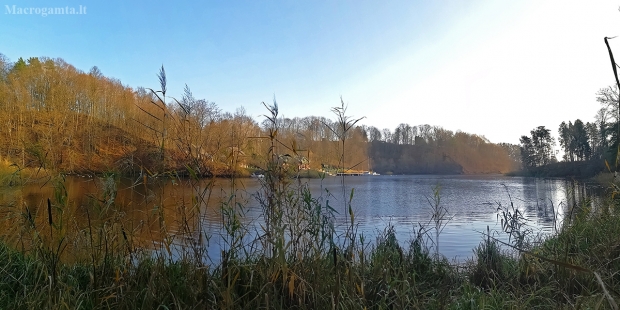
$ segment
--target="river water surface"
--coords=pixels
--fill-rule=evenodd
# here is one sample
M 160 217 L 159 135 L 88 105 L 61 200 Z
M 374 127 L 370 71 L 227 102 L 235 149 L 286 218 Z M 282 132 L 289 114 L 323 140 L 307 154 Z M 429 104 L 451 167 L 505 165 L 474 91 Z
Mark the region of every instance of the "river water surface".
M 472 251 L 481 241 L 488 227 L 502 239 L 507 240 L 506 234 L 501 233 L 500 209 L 513 205 L 525 215 L 528 227 L 535 233 L 549 234 L 560 227 L 573 205 L 587 198 L 590 204 L 596 205 L 601 199 L 604 190 L 601 186 L 558 179 L 541 179 L 492 175 L 466 176 L 447 176 L 418 175 L 414 176 L 363 176 L 347 177 L 343 180 L 339 177 L 328 177 L 324 179 L 303 179 L 295 182 L 307 183 L 314 197 L 320 197 L 338 212 L 335 225 L 337 231 L 343 231 L 347 226 L 349 215 L 344 202 L 350 198 L 351 189 L 354 189 L 351 205 L 354 213 L 357 230 L 371 240 L 388 226 L 393 226 L 399 241 L 406 245 L 415 230 L 422 225 L 431 229 L 432 206 L 438 197 L 440 206 L 446 208 L 445 227 L 439 237 L 439 250 L 445 257 L 462 261 L 473 255 Z M 214 180 L 209 200 L 196 204 L 197 193 L 204 193 L 210 181 L 205 180 L 192 187 L 182 180 L 170 181 L 148 181 L 146 185 L 143 178 L 119 180 L 97 178 L 67 177 L 63 184 L 67 191 L 67 205 L 73 209 L 78 222 L 84 222 L 96 212 L 86 210 L 97 205 L 100 210 L 111 197 L 105 195 L 106 189 L 114 194 L 114 206 L 119 209 L 124 220 L 130 219 L 132 224 L 125 229 L 136 231 L 136 238 L 143 240 L 143 244 L 159 245 L 158 235 L 152 233 L 158 225 L 149 222 L 149 216 L 162 208 L 165 212 L 169 232 L 180 230 L 183 224 L 177 207 L 184 205 L 200 205 L 201 211 L 200 229 L 210 238 L 208 248 L 211 257 L 217 257 L 221 249 L 227 246 L 223 239 L 221 201 L 238 203 L 244 206 L 243 222 L 258 232 L 262 223 L 260 216 L 262 210 L 255 195 L 261 188 L 261 179 Z M 52 182 L 0 189 L 0 205 L 5 209 L 22 209 L 26 206 L 41 215 L 48 199 L 55 197 Z M 440 195 L 434 196 L 434 190 L 438 188 Z M 197 226 L 188 229 L 197 230 Z

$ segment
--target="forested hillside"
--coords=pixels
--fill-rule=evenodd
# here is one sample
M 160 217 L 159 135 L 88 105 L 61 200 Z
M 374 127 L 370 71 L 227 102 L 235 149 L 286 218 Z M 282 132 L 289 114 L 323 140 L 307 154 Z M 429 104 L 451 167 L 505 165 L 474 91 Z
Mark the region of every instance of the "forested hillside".
M 126 86 L 118 80 L 106 77 L 95 66 L 86 73 L 61 60 L 42 57 L 12 62 L 0 54 L 0 158 L 19 167 L 40 167 L 70 173 L 115 171 L 123 173 L 178 171 L 193 171 L 203 176 L 216 175 L 247 174 L 249 169 L 261 169 L 270 145 L 268 137 L 268 122 L 261 123 L 246 114 L 242 106 L 233 113 L 221 110 L 216 103 L 194 97 L 187 86 L 181 98 L 172 98 L 166 91 L 165 70 L 161 68 L 158 82 L 154 76 L 153 90 Z M 372 169 L 381 173 L 488 173 L 507 172 L 517 168 L 519 155 L 511 154 L 511 147 L 492 144 L 482 137 L 461 132 L 453 133 L 440 127 L 399 125 L 394 131 L 365 126 L 356 126 L 344 131 L 335 114 L 333 119 L 316 116 L 293 118 L 277 117 L 276 154 L 287 158 L 299 168 L 320 170 L 341 167 L 363 170 Z M 275 101 L 265 106 L 278 106 Z
M 519 169 L 517 158 L 509 154 L 514 151 L 514 146 L 506 145 L 502 146 L 490 143 L 482 137 L 461 132 L 454 133 L 435 126 L 431 132 L 436 132 L 435 136 L 417 137 L 414 144 L 403 144 L 389 143 L 382 141 L 370 141 L 369 152 L 376 170 L 383 173 L 404 174 L 469 174 L 492 173 L 505 173 Z

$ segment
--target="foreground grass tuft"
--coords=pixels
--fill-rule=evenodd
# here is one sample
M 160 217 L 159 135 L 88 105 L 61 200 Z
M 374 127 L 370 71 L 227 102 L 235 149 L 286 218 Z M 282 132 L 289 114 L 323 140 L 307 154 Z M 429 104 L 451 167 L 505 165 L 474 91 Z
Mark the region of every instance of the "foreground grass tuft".
M 60 263 L 56 284 L 51 281 L 51 273 L 44 258 L 35 253 L 23 254 L 4 243 L 0 244 L 0 308 L 24 309 L 39 308 L 66 309 L 115 308 L 126 309 L 166 307 L 170 308 L 279 309 L 356 308 L 379 309 L 503 309 L 560 308 L 609 306 L 601 289 L 592 275 L 556 265 L 525 254 L 510 253 L 491 238 L 485 237 L 468 265 L 451 265 L 445 258 L 430 254 L 423 235 L 416 235 L 405 249 L 399 244 L 392 228 L 388 227 L 371 246 L 357 246 L 353 255 L 351 249 L 335 246 L 327 251 L 305 255 L 288 255 L 284 258 L 258 254 L 235 258 L 218 265 L 208 265 L 188 259 L 174 261 L 162 256 L 141 254 L 129 263 L 122 254 L 108 257 L 109 265 L 105 270 L 97 270 L 96 282 L 93 272 L 93 266 L 87 262 Z M 617 258 L 620 253 L 619 218 L 612 213 L 583 216 L 554 237 L 530 250 L 542 256 L 598 271 L 615 300 L 620 289 L 620 264 Z

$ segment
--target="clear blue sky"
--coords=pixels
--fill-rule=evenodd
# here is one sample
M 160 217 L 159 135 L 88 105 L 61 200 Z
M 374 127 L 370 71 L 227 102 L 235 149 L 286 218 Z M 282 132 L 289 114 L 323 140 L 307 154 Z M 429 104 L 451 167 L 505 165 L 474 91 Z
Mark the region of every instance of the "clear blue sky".
M 341 95 L 353 116 L 366 116 L 365 124 L 394 129 L 399 123 L 439 125 L 450 130 L 460 130 L 485 136 L 493 142 L 518 143 L 519 136 L 542 124 L 556 132 L 560 122 L 578 118 L 591 122 L 599 106 L 594 99 L 597 90 L 614 82 L 603 37 L 620 35 L 620 14 L 617 1 L 509 1 L 505 0 L 379 1 L 314 0 L 256 1 L 181 1 L 162 4 L 128 1 L 26 1 L 2 4 L 0 15 L 0 52 L 12 60 L 36 56 L 58 57 L 84 71 L 96 65 L 107 76 L 115 78 L 132 87 L 158 87 L 157 72 L 162 64 L 166 67 L 170 95 L 180 97 L 186 83 L 197 97 L 215 102 L 223 110 L 232 112 L 241 105 L 257 120 L 265 112 L 261 101 L 271 102 L 275 94 L 282 115 L 289 117 L 315 115 L 332 116 L 330 108 L 339 105 Z M 28 15 L 8 14 L 8 8 L 86 7 L 86 15 Z M 620 59 L 620 37 L 612 42 Z

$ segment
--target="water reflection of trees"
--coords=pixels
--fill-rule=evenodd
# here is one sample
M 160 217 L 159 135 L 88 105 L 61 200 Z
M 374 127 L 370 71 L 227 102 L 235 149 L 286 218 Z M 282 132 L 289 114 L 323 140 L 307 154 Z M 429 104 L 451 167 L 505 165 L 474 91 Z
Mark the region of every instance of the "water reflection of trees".
M 578 206 L 587 206 L 594 209 L 598 206 L 603 193 L 603 188 L 594 184 L 576 180 L 541 179 L 529 178 L 525 178 L 523 182 L 523 199 L 520 201 L 528 214 L 536 214 L 536 225 L 539 226 L 560 228 L 564 223 L 570 214 L 572 209 Z
M 85 178 L 71 176 L 66 178 L 63 183 L 66 189 L 64 205 L 56 201 L 52 182 L 44 184 L 29 184 L 22 187 L 4 191 L 0 197 L 2 207 L 0 234 L 5 240 L 14 242 L 26 251 L 35 240 L 31 240 L 32 235 L 25 232 L 25 225 L 21 220 L 27 213 L 34 220 L 34 226 L 45 240 L 48 230 L 39 228 L 48 227 L 47 200 L 52 199 L 54 222 L 64 220 L 66 233 L 70 233 L 80 236 L 80 231 L 91 231 L 93 235 L 117 236 L 110 242 L 119 247 L 163 249 L 165 242 L 169 245 L 211 241 L 209 247 L 224 248 L 223 241 L 213 238 L 222 227 L 222 204 L 225 203 L 235 208 L 246 206 L 251 199 L 250 194 L 256 190 L 247 191 L 242 181 L 233 183 L 229 180 L 219 180 L 214 184 L 209 184 L 209 180 L 203 180 L 196 188 L 185 183 L 190 181 L 181 179 L 162 181 L 150 178 L 148 182 L 127 179 Z M 85 255 L 84 250 L 92 247 L 92 240 L 77 240 L 69 245 L 65 254 L 76 259 Z M 251 207 L 246 210 L 247 217 L 240 220 L 247 221 L 257 218 L 260 210 Z M 195 190 L 208 192 L 199 193 Z
M 442 201 L 456 217 L 446 232 L 446 240 L 456 240 L 455 244 L 461 244 L 469 239 L 479 237 L 471 229 L 481 231 L 488 225 L 497 224 L 496 210 L 499 203 L 503 206 L 510 206 L 506 190 L 515 205 L 528 219 L 528 224 L 536 231 L 552 232 L 555 227 L 559 229 L 575 206 L 588 205 L 594 211 L 599 204 L 602 188 L 578 181 L 550 180 L 525 178 L 470 177 L 386 177 L 382 178 L 352 178 L 347 186 L 347 192 L 355 188 L 353 203 L 356 221 L 360 230 L 371 235 L 380 227 L 394 224 L 401 239 L 406 240 L 412 226 L 418 223 L 427 223 L 429 218 L 427 197 L 432 185 L 442 182 Z M 201 180 L 199 186 L 188 186 L 187 180 L 163 181 L 153 180 L 117 180 L 114 201 L 106 212 L 97 211 L 113 197 L 105 195 L 104 182 L 99 179 L 68 177 L 65 182 L 68 203 L 64 213 L 67 218 L 71 217 L 70 227 L 76 231 L 87 229 L 89 220 L 92 226 L 117 231 L 117 240 L 123 241 L 122 229 L 126 233 L 132 247 L 160 248 L 166 237 L 173 236 L 173 243 L 207 242 L 208 252 L 215 256 L 226 247 L 225 233 L 222 229 L 224 218 L 222 205 L 224 201 L 244 214 L 239 219 L 247 229 L 246 236 L 249 241 L 255 238 L 262 222 L 261 209 L 252 195 L 261 187 L 257 179 L 242 179 L 234 183 L 229 179 L 219 179 L 211 188 L 208 180 Z M 11 206 L 20 213 L 26 205 L 37 221 L 36 227 L 46 227 L 46 199 L 55 197 L 51 185 L 32 184 L 21 188 L 0 193 L 0 204 Z M 331 207 L 341 210 L 344 202 L 326 194 L 326 189 L 338 188 L 340 181 L 334 178 L 309 182 L 313 195 L 325 195 Z M 11 217 L 2 214 L 5 220 L 0 228 L 0 234 L 10 237 L 19 235 L 20 228 L 15 216 Z M 346 214 L 335 214 L 337 230 L 345 221 Z M 205 199 L 198 199 L 201 193 L 206 190 L 210 193 Z M 107 221 L 105 225 L 99 225 L 96 221 Z M 166 230 L 160 229 L 163 221 Z M 87 248 L 91 241 L 85 240 Z M 1 208 L 5 213 L 8 208 Z

